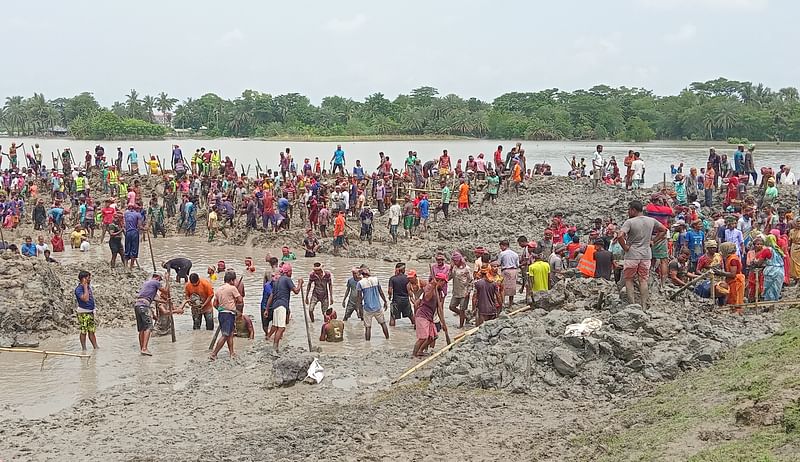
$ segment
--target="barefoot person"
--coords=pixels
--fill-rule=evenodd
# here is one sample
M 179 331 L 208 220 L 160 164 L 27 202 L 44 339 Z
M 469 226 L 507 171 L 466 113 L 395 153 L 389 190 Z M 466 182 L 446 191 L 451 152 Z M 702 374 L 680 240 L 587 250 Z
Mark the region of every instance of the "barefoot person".
M 134 306 L 135 314 L 136 318 L 140 353 L 147 356 L 153 356 L 148 348 L 148 345 L 153 325 L 152 319 L 150 313 L 150 306 L 159 291 L 168 295 L 167 289 L 162 286 L 162 275 L 154 272 L 151 278 L 143 284 L 137 296 Z
M 95 309 L 95 302 L 91 285 L 91 274 L 87 271 L 81 270 L 78 275 L 79 282 L 74 291 L 77 303 L 77 317 L 80 333 L 79 337 L 82 350 L 86 350 L 86 341 L 87 335 L 94 349 L 98 348 L 95 334 L 96 330 L 96 324 L 94 315 Z
M 395 269 L 395 274 L 389 279 L 388 286 L 388 295 L 391 302 L 390 320 L 389 325 L 394 327 L 397 320 L 403 317 L 409 318 L 412 325 L 414 324 L 414 318 L 409 297 L 408 288 L 408 278 L 405 272 L 405 263 L 397 263 Z
M 329 306 L 333 304 L 332 276 L 330 272 L 324 269 L 320 262 L 315 262 L 312 271 L 309 276 L 309 284 L 306 290 L 305 299 L 311 322 L 315 321 L 314 313 L 316 305 L 320 304 L 323 317 Z M 311 292 L 311 298 L 308 297 Z
M 438 313 L 440 320 L 444 321 L 444 314 L 442 310 L 442 300 L 441 293 L 444 287 L 447 283 L 447 274 L 438 273 L 431 282 L 424 286 L 422 290 L 422 297 L 417 300 L 415 306 L 415 317 L 416 341 L 412 353 L 414 357 L 419 357 L 423 356 L 426 349 L 435 342 L 436 332 L 436 328 L 434 324 L 434 314 Z M 442 329 L 447 333 L 447 328 L 446 323 L 442 322 Z
M 665 227 L 654 218 L 642 215 L 643 205 L 641 201 L 635 200 L 630 202 L 628 212 L 629 218 L 623 224 L 618 234 L 618 242 L 624 251 L 623 276 L 629 303 L 635 303 L 634 293 L 634 282 L 638 279 L 642 308 L 646 309 L 649 296 L 648 281 L 652 257 L 651 242 L 659 242 L 664 239 L 667 231 Z
M 239 290 L 236 286 L 236 273 L 232 271 L 226 271 L 224 278 L 224 284 L 215 291 L 214 305 L 219 308 L 218 320 L 220 324 L 220 337 L 210 356 L 211 361 L 216 359 L 219 351 L 227 344 L 230 357 L 235 358 L 234 344 L 233 341 L 234 336 L 235 320 L 237 312 L 236 305 L 242 303 L 242 297 Z
M 360 271 L 363 277 L 358 283 L 358 298 L 363 305 L 363 320 L 365 328 L 365 340 L 370 341 L 372 320 L 375 319 L 382 328 L 385 338 L 389 339 L 389 331 L 383 314 L 388 308 L 387 300 L 376 276 L 371 276 L 369 268 L 363 266 Z M 380 299 L 383 301 L 383 312 L 381 309 Z
M 280 268 L 280 277 L 274 282 L 272 292 L 267 303 L 268 311 L 264 313 L 268 316 L 272 314 L 272 323 L 267 338 L 273 337 L 275 355 L 279 352 L 279 343 L 285 331 L 289 314 L 290 298 L 292 293 L 302 295 L 303 279 L 299 279 L 297 286 L 291 279 L 292 273 L 292 266 L 288 263 L 284 263 Z
M 343 341 L 343 334 L 345 326 L 344 322 L 337 319 L 337 312 L 331 307 L 329 307 L 325 314 L 325 322 L 321 330 L 320 341 L 335 342 L 339 342 Z
M 193 323 L 193 330 L 200 330 L 204 319 L 205 320 L 206 330 L 214 330 L 213 310 L 214 306 L 212 304 L 214 296 L 214 290 L 209 280 L 205 279 L 201 279 L 197 273 L 192 273 L 189 277 L 189 282 L 185 285 L 184 292 L 184 297 L 191 307 L 191 312 Z

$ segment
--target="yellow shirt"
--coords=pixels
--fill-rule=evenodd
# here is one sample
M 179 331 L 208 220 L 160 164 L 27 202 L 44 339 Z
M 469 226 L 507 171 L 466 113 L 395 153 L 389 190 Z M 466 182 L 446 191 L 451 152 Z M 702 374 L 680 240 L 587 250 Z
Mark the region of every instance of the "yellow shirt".
M 82 240 L 83 237 L 86 236 L 86 232 L 83 230 L 79 230 L 81 231 L 74 231 L 70 234 L 70 238 L 72 246 L 78 248 L 76 247 L 80 247 Z
M 149 164 L 151 174 L 158 174 L 158 172 L 159 164 L 157 160 L 150 160 L 146 162 Z
M 532 280 L 532 291 L 535 292 L 548 290 L 548 285 L 550 269 L 550 263 L 540 260 L 529 265 L 528 270 L 528 275 Z

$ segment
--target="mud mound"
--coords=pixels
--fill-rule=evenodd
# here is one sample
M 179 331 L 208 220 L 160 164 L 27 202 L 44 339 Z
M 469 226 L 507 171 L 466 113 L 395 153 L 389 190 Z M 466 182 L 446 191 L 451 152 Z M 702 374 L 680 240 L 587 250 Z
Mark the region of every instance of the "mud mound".
M 544 386 L 557 387 L 564 396 L 579 394 L 608 398 L 618 395 L 635 394 L 650 382 L 674 379 L 681 371 L 705 366 L 718 359 L 728 350 L 746 341 L 761 338 L 780 330 L 780 324 L 771 313 L 742 316 L 711 312 L 691 296 L 672 302 L 656 297 L 646 312 L 638 305 L 625 303 L 613 283 L 595 280 L 569 280 L 536 300 L 538 308 L 527 314 L 488 322 L 477 332 L 457 347 L 432 370 L 431 387 L 472 387 L 504 390 L 520 393 L 532 393 Z M 589 317 L 603 320 L 603 326 L 588 337 L 564 337 L 565 327 Z
M 4 251 L 0 256 L 0 289 L 2 293 L 0 300 L 0 331 L 9 333 L 18 332 L 58 330 L 65 330 L 72 321 L 72 309 L 64 303 L 64 287 L 61 280 L 51 267 L 42 260 L 23 257 Z
M 3 295 L 0 299 L 0 333 L 42 333 L 55 330 L 65 332 L 75 329 L 74 315 L 76 303 L 73 291 L 77 283 L 77 275 L 82 268 L 92 272 L 92 284 L 97 309 L 96 316 L 99 324 L 104 327 L 116 327 L 130 325 L 134 318 L 132 307 L 136 294 L 147 273 L 141 270 L 127 271 L 121 268 L 111 269 L 100 263 L 96 265 L 65 265 L 47 264 L 43 260 L 18 256 L 5 251 L 0 256 L 0 285 Z

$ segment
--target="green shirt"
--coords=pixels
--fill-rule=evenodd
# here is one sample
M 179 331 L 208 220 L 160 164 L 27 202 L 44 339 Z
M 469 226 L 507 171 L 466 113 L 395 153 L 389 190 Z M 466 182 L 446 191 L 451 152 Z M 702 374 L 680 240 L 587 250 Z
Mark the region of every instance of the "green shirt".
M 497 194 L 498 192 L 500 180 L 498 176 L 494 175 L 495 176 L 489 176 L 487 179 L 487 192 L 490 194 Z
M 441 192 L 442 196 L 442 203 L 445 204 L 449 204 L 451 201 L 451 196 L 452 194 L 450 189 L 447 185 L 442 190 Z
M 296 255 L 292 252 L 288 253 L 290 254 L 281 257 L 281 261 L 283 261 L 283 262 L 296 260 Z

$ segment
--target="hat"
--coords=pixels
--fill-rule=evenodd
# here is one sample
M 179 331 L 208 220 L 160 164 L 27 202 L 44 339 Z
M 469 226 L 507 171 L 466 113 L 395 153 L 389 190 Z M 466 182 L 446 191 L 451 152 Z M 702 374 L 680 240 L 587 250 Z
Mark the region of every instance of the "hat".
M 537 243 L 534 241 L 529 241 L 527 245 L 528 248 L 533 249 L 537 248 Z
M 716 240 L 707 240 L 705 244 L 706 248 L 718 248 L 718 244 L 717 244 Z
M 701 206 L 699 202 L 696 201 L 691 204 L 691 205 L 696 208 L 701 208 Z
M 407 274 L 407 277 L 412 278 L 417 276 L 417 272 L 414 270 L 409 270 Z
M 445 281 L 445 283 L 448 279 L 448 278 L 447 274 L 443 273 L 438 273 L 435 275 L 435 279 Z

